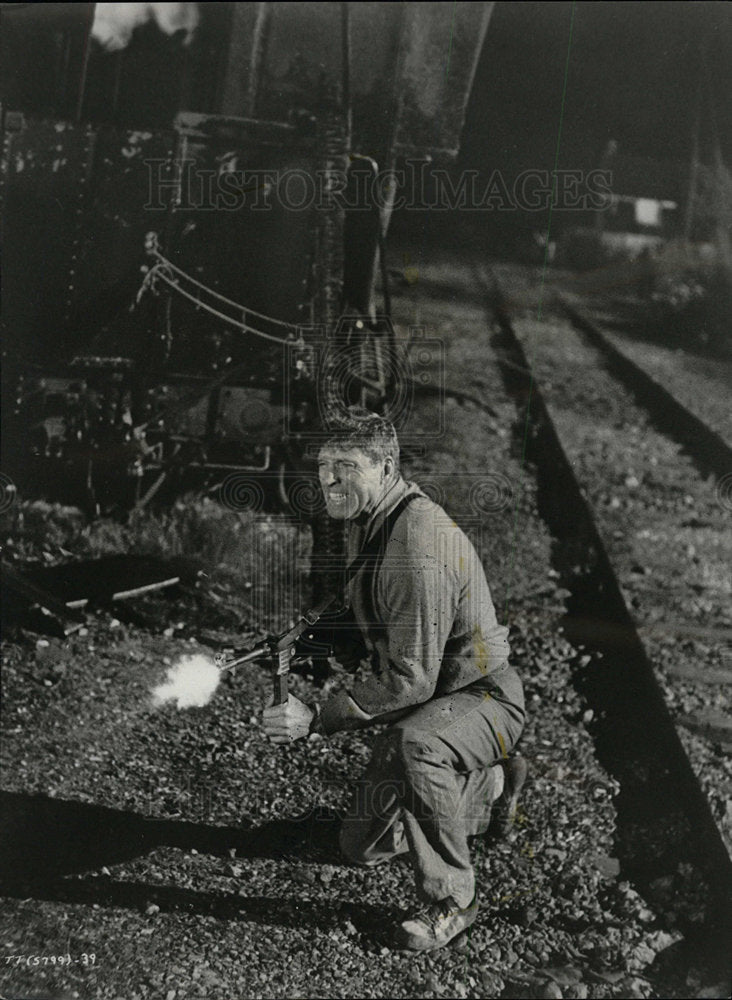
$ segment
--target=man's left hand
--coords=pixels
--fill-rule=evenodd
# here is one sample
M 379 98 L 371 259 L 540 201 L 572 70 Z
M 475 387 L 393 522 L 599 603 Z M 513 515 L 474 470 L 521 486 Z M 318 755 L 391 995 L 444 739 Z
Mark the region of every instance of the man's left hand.
M 286 703 L 268 706 L 263 713 L 263 722 L 265 733 L 270 740 L 277 744 L 286 744 L 308 736 L 314 713 L 308 706 L 290 694 Z

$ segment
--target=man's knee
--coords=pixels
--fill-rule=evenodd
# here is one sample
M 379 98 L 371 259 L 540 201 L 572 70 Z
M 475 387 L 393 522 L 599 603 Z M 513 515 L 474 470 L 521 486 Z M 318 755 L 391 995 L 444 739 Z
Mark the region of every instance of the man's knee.
M 454 814 L 460 805 L 459 789 L 456 783 L 456 761 L 453 751 L 436 735 L 427 731 L 405 728 L 396 730 L 394 735 L 398 777 L 404 788 L 404 806 L 419 820 L 428 820 L 432 822 L 436 814 Z
M 451 768 L 449 748 L 436 736 L 424 730 L 400 726 L 396 726 L 384 732 L 377 740 L 374 750 L 374 761 L 377 765 L 376 774 L 356 805 L 363 810 L 362 816 L 388 817 L 396 807 L 405 808 L 416 815 L 421 815 L 424 808 L 431 809 L 424 805 L 425 796 L 434 799 L 444 785 L 444 771 Z M 346 840 L 346 853 L 353 854 L 355 846 L 344 824 L 343 836 Z M 357 816 L 351 815 L 351 822 L 357 824 Z
M 409 778 L 413 773 L 436 767 L 443 767 L 448 764 L 449 750 L 445 743 L 437 736 L 422 729 L 398 728 L 392 729 L 395 765 L 400 775 Z

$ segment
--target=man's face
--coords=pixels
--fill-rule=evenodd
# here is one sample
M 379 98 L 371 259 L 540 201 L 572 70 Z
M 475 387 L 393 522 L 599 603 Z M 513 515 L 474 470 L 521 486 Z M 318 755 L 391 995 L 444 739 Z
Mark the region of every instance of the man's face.
M 383 462 L 373 462 L 371 458 L 358 448 L 348 449 L 338 449 L 327 447 L 320 450 L 318 465 L 319 476 L 329 516 L 338 519 L 352 519 L 373 510 L 386 491 L 393 467 L 390 457 Z

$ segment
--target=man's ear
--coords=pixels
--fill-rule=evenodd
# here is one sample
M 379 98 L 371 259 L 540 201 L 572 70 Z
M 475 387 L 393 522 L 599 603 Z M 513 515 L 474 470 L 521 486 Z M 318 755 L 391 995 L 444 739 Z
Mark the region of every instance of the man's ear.
M 393 476 L 395 469 L 395 464 L 394 460 L 392 456 L 387 456 L 384 462 L 383 470 L 386 478 L 390 478 Z

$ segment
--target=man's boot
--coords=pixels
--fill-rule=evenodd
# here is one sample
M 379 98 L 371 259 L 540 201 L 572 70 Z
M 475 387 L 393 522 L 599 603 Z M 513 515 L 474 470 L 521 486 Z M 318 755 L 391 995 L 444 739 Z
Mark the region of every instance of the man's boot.
M 406 919 L 398 926 L 396 934 L 396 943 L 398 948 L 413 951 L 428 951 L 443 947 L 475 921 L 478 911 L 477 897 L 465 908 L 460 908 L 451 897 L 441 901 L 425 904 L 412 911 Z

